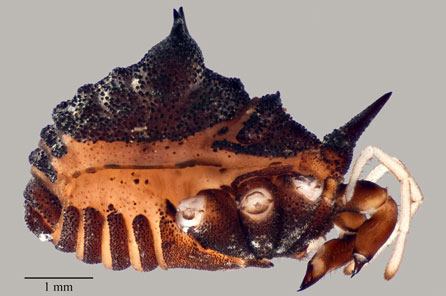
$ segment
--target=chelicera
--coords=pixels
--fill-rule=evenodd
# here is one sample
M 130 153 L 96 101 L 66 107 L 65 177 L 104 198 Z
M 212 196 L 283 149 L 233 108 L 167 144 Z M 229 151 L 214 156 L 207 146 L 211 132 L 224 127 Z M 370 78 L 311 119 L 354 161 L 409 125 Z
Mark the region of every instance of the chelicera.
M 353 165 L 350 179 L 344 185 L 343 178 L 349 169 L 355 144 L 362 133 L 388 100 L 390 93 L 384 95 L 344 125 L 320 140 L 285 113 L 278 93 L 250 99 L 239 79 L 224 77 L 206 68 L 199 47 L 188 33 L 182 8 L 174 12 L 174 24 L 169 36 L 149 51 L 140 62 L 125 68 L 117 68 L 101 81 L 81 87 L 73 98 L 57 105 L 53 112 L 53 123 L 42 129 L 40 145 L 30 155 L 32 178 L 25 191 L 25 220 L 30 230 L 43 240 L 50 240 L 62 252 L 76 252 L 77 257 L 87 263 L 102 263 L 109 269 L 120 270 L 132 266 L 141 272 L 157 268 L 190 268 L 212 270 L 241 268 L 250 266 L 271 267 L 270 259 L 277 257 L 302 258 L 314 251 L 300 289 L 308 288 L 330 271 L 345 266 L 345 274 L 354 275 L 396 239 L 396 244 L 385 272 L 385 279 L 391 279 L 398 270 L 411 220 L 423 199 L 420 189 L 404 165 L 397 159 L 374 147 L 366 148 Z M 388 170 L 401 182 L 401 202 L 399 211 L 395 202 L 377 182 Z M 358 178 L 370 158 L 375 158 L 381 163 L 364 179 Z M 338 238 L 325 241 L 325 236 L 335 226 L 340 233 Z

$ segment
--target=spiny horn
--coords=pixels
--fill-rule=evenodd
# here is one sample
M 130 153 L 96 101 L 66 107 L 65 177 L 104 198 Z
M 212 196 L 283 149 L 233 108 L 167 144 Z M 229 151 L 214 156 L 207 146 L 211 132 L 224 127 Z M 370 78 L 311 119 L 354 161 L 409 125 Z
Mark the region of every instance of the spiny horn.
M 178 11 L 175 8 L 173 11 L 174 23 L 172 28 L 171 35 L 180 34 L 184 32 L 184 33 L 188 34 L 188 29 L 187 29 L 185 17 L 184 12 L 182 7 L 180 7 Z
M 357 141 L 363 132 L 389 99 L 392 93 L 389 92 L 378 99 L 368 107 L 350 120 L 350 121 L 338 129 L 336 129 L 331 133 L 326 135 L 323 140 L 323 145 L 328 148 L 337 152 L 343 158 L 347 160 L 345 164 L 344 170 L 347 170 L 352 159 L 353 151 Z

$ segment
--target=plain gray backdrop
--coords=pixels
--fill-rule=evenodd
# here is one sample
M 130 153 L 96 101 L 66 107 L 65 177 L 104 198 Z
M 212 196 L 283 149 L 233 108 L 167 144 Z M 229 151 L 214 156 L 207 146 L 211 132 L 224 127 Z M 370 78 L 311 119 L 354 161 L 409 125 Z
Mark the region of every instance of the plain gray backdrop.
M 23 191 L 30 177 L 28 155 L 37 145 L 41 128 L 50 123 L 52 108 L 61 101 L 72 98 L 78 87 L 101 79 L 117 66 L 127 66 L 139 61 L 150 48 L 168 35 L 172 24 L 172 9 L 184 6 L 189 31 L 202 49 L 207 67 L 225 76 L 240 78 L 251 97 L 259 96 L 280 91 L 283 103 L 293 118 L 321 138 L 344 123 L 386 92 L 393 91 L 393 96 L 358 142 L 355 155 L 368 145 L 374 145 L 399 158 L 406 164 L 423 190 L 425 201 L 413 221 L 400 271 L 390 283 L 382 278 L 389 252 L 385 252 L 351 280 L 339 270 L 331 273 L 301 295 L 343 294 L 348 295 L 439 295 L 443 293 L 445 233 L 445 196 L 444 192 L 445 144 L 446 8 L 442 1 L 179 1 L 11 1 L 0 5 L 1 53 L 0 57 L 1 93 L 1 241 L 0 290 L 2 295 L 46 295 L 44 281 L 24 280 L 24 276 L 93 276 L 94 280 L 49 282 L 73 284 L 74 290 L 71 295 L 215 295 L 295 295 L 305 273 L 306 263 L 288 259 L 275 259 L 275 268 L 212 272 L 178 269 L 140 273 L 131 268 L 118 272 L 106 270 L 101 264 L 87 265 L 76 259 L 74 255 L 56 251 L 52 244 L 40 242 L 26 227 L 23 221 Z M 399 184 L 391 177 L 385 177 L 380 184 L 387 187 L 399 204 Z

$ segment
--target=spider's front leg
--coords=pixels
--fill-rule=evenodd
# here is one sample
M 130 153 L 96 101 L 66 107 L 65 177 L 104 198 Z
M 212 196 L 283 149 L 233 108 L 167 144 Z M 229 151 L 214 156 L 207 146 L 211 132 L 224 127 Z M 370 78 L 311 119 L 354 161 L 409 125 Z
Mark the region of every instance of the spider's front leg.
M 338 268 L 353 260 L 354 263 L 352 273 L 353 275 L 360 271 L 363 266 L 373 258 L 373 257 L 386 242 L 392 233 L 397 222 L 398 212 L 397 206 L 394 200 L 388 195 L 387 190 L 379 186 L 372 182 L 361 180 L 356 183 L 354 194 L 348 203 L 344 205 L 341 198 L 344 194 L 345 187 L 340 189 L 338 193 L 338 198 L 340 210 L 338 215 L 334 218 L 334 223 L 340 230 L 340 234 L 339 238 L 328 241 L 318 250 L 308 264 L 307 271 L 300 288 L 302 290 L 312 285 L 330 271 Z M 370 216 L 368 220 L 366 214 Z

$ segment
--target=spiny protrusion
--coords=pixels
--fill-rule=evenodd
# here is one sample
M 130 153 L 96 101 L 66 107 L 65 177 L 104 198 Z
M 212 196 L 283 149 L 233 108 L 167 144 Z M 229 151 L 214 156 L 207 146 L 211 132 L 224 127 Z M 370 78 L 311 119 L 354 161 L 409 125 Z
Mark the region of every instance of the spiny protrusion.
M 381 97 L 353 118 L 343 126 L 326 135 L 323 140 L 323 145 L 328 148 L 335 151 L 343 158 L 347 160 L 342 168 L 342 175 L 347 171 L 351 161 L 355 145 L 361 135 L 389 99 L 392 94 L 391 91 Z
M 188 34 L 185 17 L 183 9 L 183 7 L 180 7 L 178 11 L 175 8 L 173 11 L 174 23 L 171 34 L 175 31 L 173 30 L 179 30 L 178 27 L 182 27 L 180 28 L 184 30 L 184 32 Z

